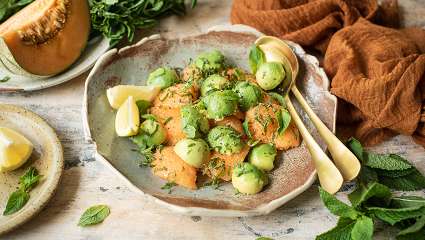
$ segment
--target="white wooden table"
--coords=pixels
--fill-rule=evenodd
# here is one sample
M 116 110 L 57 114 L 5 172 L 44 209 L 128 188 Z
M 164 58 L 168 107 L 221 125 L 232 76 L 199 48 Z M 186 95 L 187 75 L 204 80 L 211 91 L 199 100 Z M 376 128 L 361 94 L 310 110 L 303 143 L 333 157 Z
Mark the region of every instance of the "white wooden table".
M 93 146 L 84 140 L 81 122 L 81 106 L 86 74 L 64 84 L 45 90 L 29 93 L 0 94 L 0 102 L 16 104 L 32 110 L 48 121 L 57 131 L 64 147 L 66 166 L 65 172 L 57 192 L 45 209 L 37 216 L 17 230 L 0 238 L 9 240 L 18 239 L 44 240 L 71 239 L 105 240 L 110 239 L 180 239 L 254 239 L 260 236 L 267 236 L 276 239 L 310 239 L 334 226 L 337 219 L 325 209 L 319 198 L 316 184 L 304 193 L 268 216 L 248 218 L 230 218 L 190 217 L 176 215 L 161 207 L 148 198 L 131 192 L 118 177 L 93 158 Z M 195 12 L 191 11 L 186 17 L 170 17 L 163 21 L 158 29 L 140 34 L 139 38 L 154 33 L 169 34 L 174 36 L 199 33 L 215 25 L 228 23 L 231 0 L 200 0 Z M 392 152 L 399 153 L 412 161 L 424 172 L 425 168 L 425 150 L 413 144 L 409 137 L 397 137 L 391 141 L 372 149 L 381 152 Z M 102 203 L 109 205 L 111 209 L 111 214 L 104 223 L 93 227 L 81 228 L 76 225 L 82 212 L 89 206 Z M 404 21 L 407 25 L 418 24 L 425 25 L 425 6 L 418 8 L 423 0 L 402 0 Z M 378 228 L 377 239 L 392 239 L 394 235 L 392 230 Z M 337 195 L 344 200 L 351 186 L 347 186 L 345 190 Z M 416 193 L 425 196 L 425 191 Z

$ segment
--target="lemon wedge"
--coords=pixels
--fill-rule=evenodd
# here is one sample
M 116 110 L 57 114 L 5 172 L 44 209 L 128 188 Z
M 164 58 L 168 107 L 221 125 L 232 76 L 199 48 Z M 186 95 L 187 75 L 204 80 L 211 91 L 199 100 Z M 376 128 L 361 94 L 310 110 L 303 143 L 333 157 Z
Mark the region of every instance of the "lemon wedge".
M 138 133 L 140 122 L 139 111 L 135 101 L 135 98 L 133 96 L 129 96 L 127 99 L 121 106 L 118 110 L 116 116 L 115 123 L 115 127 L 117 135 L 122 137 L 126 137 L 135 135 Z
M 11 129 L 4 127 L 0 127 L 0 172 L 12 171 L 20 167 L 27 161 L 31 154 L 33 150 L 33 144 L 29 140 L 19 133 Z
M 110 104 L 112 108 L 117 109 L 127 100 L 129 96 L 133 96 L 135 101 L 141 100 L 145 100 L 151 102 L 157 95 L 160 92 L 161 88 L 157 86 L 145 86 L 125 85 L 118 85 L 107 90 L 107 97 Z

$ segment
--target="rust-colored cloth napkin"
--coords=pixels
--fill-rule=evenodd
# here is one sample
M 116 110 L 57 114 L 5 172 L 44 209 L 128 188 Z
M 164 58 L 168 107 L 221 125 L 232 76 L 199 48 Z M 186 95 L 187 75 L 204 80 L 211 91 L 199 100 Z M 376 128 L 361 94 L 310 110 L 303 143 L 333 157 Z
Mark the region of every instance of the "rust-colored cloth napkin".
M 398 23 L 397 5 L 395 1 L 386 1 L 384 5 L 379 6 L 375 0 L 254 0 L 234 0 L 231 16 L 231 20 L 233 24 L 241 23 L 255 27 L 263 33 L 276 36 L 296 42 L 305 47 L 315 48 L 324 53 L 324 67 L 331 80 L 331 92 L 339 97 L 338 124 L 368 145 L 376 144 L 387 138 L 396 134 L 412 135 L 417 142 L 425 146 L 425 31 L 419 28 L 398 30 L 377 25 L 371 22 L 383 24 L 387 26 L 396 27 Z

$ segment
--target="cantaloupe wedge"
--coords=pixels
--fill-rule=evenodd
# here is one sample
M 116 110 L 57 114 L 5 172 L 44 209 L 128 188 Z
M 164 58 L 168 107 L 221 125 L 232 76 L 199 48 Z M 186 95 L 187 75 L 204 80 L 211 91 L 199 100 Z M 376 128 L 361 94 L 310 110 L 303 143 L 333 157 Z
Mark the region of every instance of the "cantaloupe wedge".
M 36 0 L 0 25 L 0 41 L 6 44 L 0 44 L 1 62 L 9 64 L 6 68 L 12 71 L 18 71 L 23 70 L 31 74 L 43 76 L 55 75 L 65 70 L 79 58 L 86 45 L 90 31 L 90 14 L 87 0 Z M 26 72 L 13 72 L 16 74 L 23 74 Z M 8 53 L 12 53 L 13 59 L 10 57 Z M 20 66 L 9 66 L 16 64 Z

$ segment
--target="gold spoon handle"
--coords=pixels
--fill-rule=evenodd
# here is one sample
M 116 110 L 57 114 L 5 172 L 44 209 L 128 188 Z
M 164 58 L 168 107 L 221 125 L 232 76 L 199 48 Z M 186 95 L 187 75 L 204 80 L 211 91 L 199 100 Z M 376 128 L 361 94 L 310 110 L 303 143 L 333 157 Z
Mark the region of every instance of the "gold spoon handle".
M 317 171 L 318 176 L 321 186 L 328 192 L 332 194 L 336 193 L 341 187 L 343 182 L 343 177 L 334 164 L 326 154 L 317 143 L 307 129 L 296 111 L 289 97 L 286 95 L 285 99 L 289 112 L 291 116 L 302 136 L 311 155 L 314 164 Z
M 304 98 L 295 85 L 293 85 L 291 89 L 294 95 L 300 104 L 303 109 L 307 114 L 312 122 L 315 126 L 323 140 L 325 141 L 336 165 L 341 172 L 345 180 L 349 181 L 354 179 L 359 173 L 361 166 L 359 161 L 355 155 L 333 134 L 314 112 L 308 104 Z

